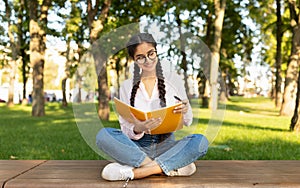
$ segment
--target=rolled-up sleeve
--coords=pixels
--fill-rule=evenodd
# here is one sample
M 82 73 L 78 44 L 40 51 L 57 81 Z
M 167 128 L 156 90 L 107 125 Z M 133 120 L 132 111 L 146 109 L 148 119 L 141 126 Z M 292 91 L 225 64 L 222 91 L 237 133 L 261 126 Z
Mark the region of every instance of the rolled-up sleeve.
M 144 135 L 144 132 L 143 132 L 139 134 L 135 134 L 134 131 L 134 124 L 130 123 L 124 119 L 120 116 L 119 115 L 119 120 L 122 132 L 130 138 L 130 139 L 137 140 L 141 139 Z

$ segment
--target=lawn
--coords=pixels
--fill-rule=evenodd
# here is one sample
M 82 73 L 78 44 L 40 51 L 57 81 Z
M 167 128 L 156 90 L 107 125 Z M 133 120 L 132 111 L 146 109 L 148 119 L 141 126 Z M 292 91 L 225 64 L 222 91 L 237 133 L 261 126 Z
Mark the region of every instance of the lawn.
M 246 99 L 238 97 L 234 97 L 226 106 L 225 118 L 218 135 L 211 146 L 205 159 L 221 159 L 262 160 L 291 160 L 300 159 L 300 135 L 297 133 L 289 131 L 290 117 L 282 117 L 278 116 L 278 109 L 275 109 L 273 101 L 265 98 L 258 98 Z
M 91 109 L 91 104 L 83 104 L 81 110 L 76 112 L 76 107 L 70 106 L 66 108 L 62 108 L 59 103 L 47 103 L 46 108 L 46 116 L 42 117 L 31 117 L 31 106 L 26 106 L 16 105 L 11 108 L 6 107 L 5 104 L 0 104 L 0 159 L 91 159 L 89 160 L 103 159 L 95 149 L 94 138 L 101 125 L 118 127 L 116 115 L 112 112 L 110 117 L 110 121 L 100 121 L 90 117 L 95 116 Z M 290 117 L 282 117 L 278 116 L 278 109 L 274 108 L 274 104 L 270 99 L 261 97 L 248 99 L 240 97 L 233 97 L 227 102 L 222 125 L 214 129 L 215 136 L 204 159 L 207 160 L 213 159 L 246 160 L 265 159 L 266 160 L 273 159 L 277 160 L 281 159 L 288 160 L 300 159 L 300 138 L 298 134 L 289 131 Z M 191 133 L 201 133 L 206 134 L 208 121 L 215 116 L 207 109 L 199 108 L 195 101 L 193 101 L 194 112 L 199 112 L 195 118 L 196 122 L 190 128 L 186 128 L 176 134 L 181 137 Z

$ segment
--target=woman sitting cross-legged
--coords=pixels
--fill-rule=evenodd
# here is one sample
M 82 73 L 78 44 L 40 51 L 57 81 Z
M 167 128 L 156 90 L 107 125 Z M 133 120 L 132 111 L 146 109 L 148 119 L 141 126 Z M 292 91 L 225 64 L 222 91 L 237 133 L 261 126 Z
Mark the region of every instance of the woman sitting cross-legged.
M 156 118 L 152 118 L 142 121 L 136 119 L 131 123 L 120 116 L 119 119 L 121 129 L 109 128 L 102 128 L 97 135 L 96 141 L 99 148 L 114 159 L 116 162 L 108 164 L 102 171 L 102 177 L 110 181 L 139 179 L 156 174 L 164 174 L 168 176 L 189 176 L 196 172 L 196 167 L 194 163 L 199 157 L 203 157 L 206 153 L 208 148 L 208 142 L 205 136 L 198 134 L 192 134 L 185 137 L 180 140 L 175 140 L 174 133 L 159 134 L 155 135 L 150 134 L 150 130 L 161 124 L 162 119 Z M 174 95 L 182 99 L 182 104 L 175 108 L 174 113 L 183 113 L 183 123 L 187 126 L 191 125 L 193 117 L 191 106 L 189 103 L 184 87 L 183 80 L 175 73 L 164 74 L 160 61 L 157 55 L 156 42 L 151 34 L 143 33 L 139 33 L 131 38 L 127 44 L 127 50 L 129 55 L 134 61 L 134 74 L 132 79 L 125 80 L 120 88 L 120 100 L 128 104 L 144 111 L 150 111 L 156 108 L 161 108 L 175 104 L 179 102 Z

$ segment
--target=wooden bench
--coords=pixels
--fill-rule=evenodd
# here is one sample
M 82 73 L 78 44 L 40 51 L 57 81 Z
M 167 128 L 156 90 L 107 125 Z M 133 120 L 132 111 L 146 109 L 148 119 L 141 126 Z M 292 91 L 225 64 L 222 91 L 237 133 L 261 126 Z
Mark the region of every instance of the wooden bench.
M 248 187 L 300 187 L 300 161 L 263 161 L 255 160 L 251 161 L 227 160 L 201 160 L 196 162 L 197 167 L 197 171 L 193 176 L 187 177 L 177 177 L 153 176 L 139 180 L 130 181 L 127 188 L 154 188 L 159 187 L 168 188 L 217 187 L 239 187 L 237 188 Z M 76 160 L 48 160 L 0 160 L 0 182 L 1 188 L 49 188 L 53 187 L 58 188 L 63 188 L 68 187 L 75 188 L 79 187 L 90 188 L 109 188 L 122 187 L 125 181 L 111 182 L 103 180 L 100 176 L 100 170 L 110 161 Z

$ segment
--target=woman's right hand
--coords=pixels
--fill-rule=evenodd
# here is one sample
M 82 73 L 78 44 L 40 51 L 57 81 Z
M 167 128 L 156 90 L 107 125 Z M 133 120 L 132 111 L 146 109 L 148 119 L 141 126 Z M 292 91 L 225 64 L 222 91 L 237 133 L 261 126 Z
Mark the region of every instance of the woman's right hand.
M 161 118 L 151 118 L 144 121 L 141 121 L 136 118 L 133 114 L 131 114 L 133 117 L 133 121 L 134 119 L 133 124 L 135 125 L 133 130 L 134 130 L 135 133 L 138 134 L 143 132 L 147 134 L 150 134 L 152 129 L 153 129 L 161 124 L 162 122 Z

